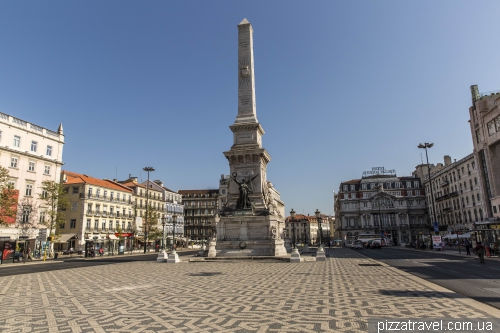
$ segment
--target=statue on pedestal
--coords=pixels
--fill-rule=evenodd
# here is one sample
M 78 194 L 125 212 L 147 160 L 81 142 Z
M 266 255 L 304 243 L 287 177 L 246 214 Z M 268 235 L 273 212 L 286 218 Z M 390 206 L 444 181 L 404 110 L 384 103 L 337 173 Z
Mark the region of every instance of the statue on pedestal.
M 239 197 L 236 205 L 236 209 L 239 210 L 251 209 L 252 207 L 251 202 L 249 196 L 250 193 L 253 193 L 253 190 L 252 181 L 260 175 L 258 174 L 252 178 L 249 177 L 248 181 L 243 179 L 240 183 L 236 177 L 237 173 L 233 173 L 231 177 L 238 185 L 239 187 Z

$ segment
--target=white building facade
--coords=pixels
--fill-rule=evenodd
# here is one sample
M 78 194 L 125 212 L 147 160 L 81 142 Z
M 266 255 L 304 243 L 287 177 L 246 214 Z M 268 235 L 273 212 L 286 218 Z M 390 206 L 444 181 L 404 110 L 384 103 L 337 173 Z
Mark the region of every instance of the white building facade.
M 18 202 L 18 213 L 16 219 L 10 227 L 0 227 L 0 239 L 11 240 L 22 238 L 27 239 L 35 239 L 41 226 L 40 222 L 45 218 L 46 208 L 41 205 L 40 198 L 42 182 L 47 180 L 59 182 L 61 169 L 63 162 L 62 158 L 64 142 L 62 123 L 56 132 L 0 112 L 0 165 L 9 170 L 10 182 L 19 193 Z M 33 228 L 26 229 L 19 225 L 29 220 Z M 23 221 L 23 212 L 25 216 Z
M 382 168 L 372 168 L 376 171 L 364 173 L 363 178 L 342 182 L 335 197 L 336 203 L 335 218 L 340 229 L 337 234 L 346 244 L 350 244 L 361 235 L 383 235 L 395 245 L 404 246 L 421 235 L 428 235 L 430 225 L 426 209 L 424 189 L 419 178 L 415 177 L 397 177 L 395 172 L 389 172 Z

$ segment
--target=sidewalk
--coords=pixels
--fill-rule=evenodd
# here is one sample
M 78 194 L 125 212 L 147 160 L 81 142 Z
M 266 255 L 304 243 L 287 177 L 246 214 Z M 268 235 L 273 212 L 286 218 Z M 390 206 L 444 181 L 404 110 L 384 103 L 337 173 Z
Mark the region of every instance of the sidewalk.
M 445 251 L 427 250 L 416 249 L 403 247 L 392 247 L 399 249 L 409 251 L 417 251 L 429 253 L 442 254 L 458 256 L 469 258 L 477 258 L 477 255 L 475 255 L 472 249 L 470 251 L 471 255 L 466 255 L 466 250 L 465 248 L 461 248 L 460 252 L 457 248 L 446 248 Z M 500 260 L 499 256 L 495 256 L 487 257 L 485 256 L 485 260 Z

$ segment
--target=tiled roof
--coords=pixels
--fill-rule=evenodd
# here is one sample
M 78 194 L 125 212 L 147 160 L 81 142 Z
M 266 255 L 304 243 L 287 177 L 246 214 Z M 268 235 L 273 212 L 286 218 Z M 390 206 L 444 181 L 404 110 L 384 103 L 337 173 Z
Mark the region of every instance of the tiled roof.
M 73 172 L 63 170 L 62 173 L 66 175 L 67 179 L 64 185 L 75 184 L 89 184 L 102 187 L 123 191 L 128 192 L 132 192 L 131 189 L 123 185 L 114 182 L 109 180 L 105 180 L 92 177 L 84 174 L 80 174 Z
M 181 194 L 205 194 L 218 193 L 218 189 L 201 189 L 199 190 L 179 190 L 178 193 Z
M 356 184 L 360 182 L 362 180 L 360 179 L 352 179 L 354 180 L 345 181 L 347 182 L 342 182 L 342 184 Z

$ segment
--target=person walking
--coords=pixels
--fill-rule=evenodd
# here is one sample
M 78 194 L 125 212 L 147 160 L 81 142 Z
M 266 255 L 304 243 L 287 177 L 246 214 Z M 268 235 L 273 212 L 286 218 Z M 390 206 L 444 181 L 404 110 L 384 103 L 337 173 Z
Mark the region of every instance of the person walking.
M 467 239 L 465 242 L 465 246 L 467 253 L 466 251 L 466 255 L 471 255 L 470 250 L 471 245 L 469 241 Z
M 31 253 L 31 249 L 29 246 L 27 250 L 27 255 L 26 260 L 32 261 L 30 260 L 32 260 Z
M 475 250 L 480 260 L 480 263 L 485 263 L 484 258 L 485 253 L 485 249 L 481 242 L 477 242 L 477 244 L 475 248 Z

